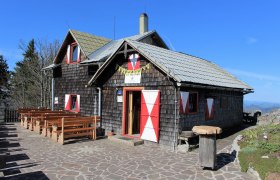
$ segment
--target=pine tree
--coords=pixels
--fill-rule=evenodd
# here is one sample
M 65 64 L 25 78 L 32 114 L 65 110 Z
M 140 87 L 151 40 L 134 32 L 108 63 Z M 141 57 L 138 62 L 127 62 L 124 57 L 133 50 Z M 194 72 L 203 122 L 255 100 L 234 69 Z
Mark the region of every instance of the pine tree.
M 8 82 L 8 76 L 9 72 L 8 70 L 8 66 L 5 59 L 4 59 L 3 55 L 0 55 L 0 86 L 5 86 Z
M 50 107 L 51 105 L 50 96 L 51 92 L 50 85 L 50 78 L 52 74 L 49 72 L 43 72 L 42 69 L 45 66 L 49 65 L 53 60 L 58 50 L 59 46 L 58 40 L 53 43 L 38 41 L 37 43 L 32 39 L 27 46 L 21 43 L 20 47 L 23 51 L 23 60 L 16 63 L 16 66 L 11 76 L 11 80 L 12 88 L 11 88 L 13 104 L 14 107 Z
M 41 81 L 40 76 L 41 70 L 38 55 L 37 51 L 36 53 L 35 42 L 33 38 L 29 43 L 27 47 L 24 47 L 23 60 L 24 61 L 17 62 L 16 65 L 12 80 L 13 88 L 13 98 L 15 102 L 16 106 L 23 107 L 36 107 L 40 106 L 40 83 Z

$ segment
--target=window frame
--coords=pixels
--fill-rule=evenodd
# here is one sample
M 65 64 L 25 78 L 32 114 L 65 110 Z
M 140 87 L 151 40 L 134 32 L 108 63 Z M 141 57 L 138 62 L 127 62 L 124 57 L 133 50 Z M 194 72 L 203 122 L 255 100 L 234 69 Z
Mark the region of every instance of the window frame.
M 77 47 L 78 48 L 78 43 L 74 42 L 70 44 L 70 55 L 69 59 L 70 57 L 69 63 L 72 64 L 78 64 L 79 62 L 80 54 L 77 55 L 77 60 L 75 61 L 73 61 L 73 51 L 74 47 Z M 78 49 L 76 50 L 78 51 Z M 80 52 L 76 52 L 78 53 Z
M 80 111 L 76 108 L 78 108 L 77 105 L 80 106 L 79 102 L 78 101 L 78 94 L 68 94 L 70 95 L 69 99 L 70 103 L 70 109 L 67 111 L 72 112 L 78 112 Z M 75 103 L 75 109 L 72 109 L 72 97 L 75 96 L 76 98 L 76 103 L 75 101 L 76 105 Z

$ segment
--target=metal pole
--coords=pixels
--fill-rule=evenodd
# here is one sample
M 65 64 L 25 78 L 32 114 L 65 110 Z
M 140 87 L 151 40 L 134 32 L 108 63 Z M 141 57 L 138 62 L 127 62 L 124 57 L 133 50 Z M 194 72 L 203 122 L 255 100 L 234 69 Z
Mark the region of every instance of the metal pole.
M 99 98 L 98 96 L 99 100 L 98 98 L 99 103 L 98 101 L 99 104 L 98 107 L 98 116 L 101 116 L 101 88 L 99 87 L 97 87 L 98 93 Z
M 55 80 L 56 79 L 52 78 L 52 100 L 51 109 L 53 112 L 54 108 L 54 92 Z
M 175 153 L 176 144 L 177 146 L 176 141 L 177 143 L 176 138 L 176 132 L 177 126 L 176 128 L 177 124 L 176 126 L 177 118 L 177 89 L 175 85 L 175 89 L 174 93 L 175 91 L 174 98 L 174 113 L 175 111 L 174 119 L 175 117 L 174 122 L 174 144 L 173 149 Z

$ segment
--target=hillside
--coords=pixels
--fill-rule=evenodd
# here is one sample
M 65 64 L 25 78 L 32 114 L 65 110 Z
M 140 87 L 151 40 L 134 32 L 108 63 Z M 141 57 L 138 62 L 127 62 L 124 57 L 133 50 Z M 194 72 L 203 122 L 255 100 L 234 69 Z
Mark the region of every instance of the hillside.
M 263 102 L 261 101 L 244 101 L 244 111 L 247 112 L 255 112 L 257 110 L 261 110 L 262 113 L 267 113 L 275 110 L 280 109 L 280 103 Z

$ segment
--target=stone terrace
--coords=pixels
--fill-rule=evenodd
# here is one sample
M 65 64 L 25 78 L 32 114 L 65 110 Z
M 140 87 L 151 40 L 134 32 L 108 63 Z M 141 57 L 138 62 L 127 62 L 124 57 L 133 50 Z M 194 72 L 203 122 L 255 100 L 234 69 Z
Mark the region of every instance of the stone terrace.
M 255 179 L 245 173 L 240 172 L 240 168 L 235 158 L 235 154 L 230 154 L 231 144 L 235 135 L 219 140 L 217 145 L 218 153 L 218 167 L 216 171 L 208 170 L 203 170 L 198 163 L 198 150 L 184 154 L 182 153 L 176 153 L 162 148 L 157 145 L 143 145 L 134 147 L 122 144 L 105 139 L 90 141 L 77 142 L 61 146 L 48 138 L 43 137 L 20 126 L 20 124 L 2 124 L 0 127 L 0 155 L 7 154 L 6 159 L 7 163 L 6 167 L 0 170 L 0 180 L 2 175 L 7 179 L 65 179 L 69 180 L 74 179 L 80 180 L 85 179 L 176 179 Z

